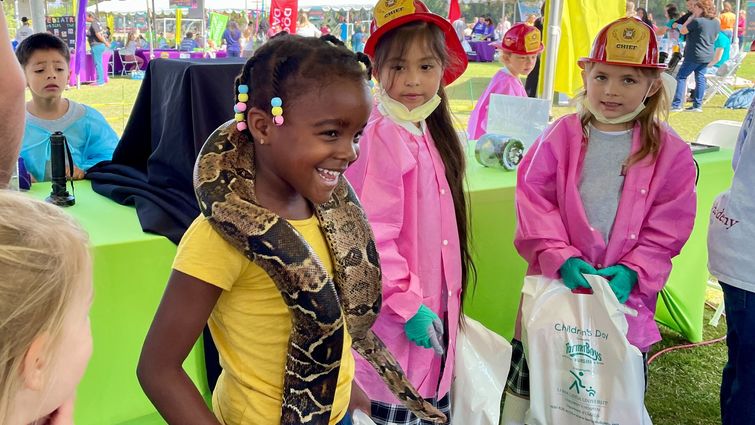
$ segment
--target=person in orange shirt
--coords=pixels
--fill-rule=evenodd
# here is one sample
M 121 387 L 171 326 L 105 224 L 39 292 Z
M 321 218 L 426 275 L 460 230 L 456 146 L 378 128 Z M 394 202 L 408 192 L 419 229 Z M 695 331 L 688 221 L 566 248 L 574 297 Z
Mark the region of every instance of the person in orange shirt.
M 733 29 L 736 24 L 737 18 L 733 12 L 731 3 L 727 2 L 724 2 L 723 7 L 723 11 L 719 17 L 721 30 L 732 40 L 733 34 Z

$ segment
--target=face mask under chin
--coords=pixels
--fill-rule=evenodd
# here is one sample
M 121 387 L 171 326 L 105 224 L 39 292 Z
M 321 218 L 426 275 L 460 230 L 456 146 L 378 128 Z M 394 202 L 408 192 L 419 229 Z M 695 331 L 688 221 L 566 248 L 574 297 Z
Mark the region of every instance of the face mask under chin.
M 651 84 L 642 100 L 634 110 L 621 116 L 613 118 L 609 118 L 604 115 L 595 107 L 590 102 L 586 93 L 581 106 L 585 109 L 590 112 L 595 120 L 603 124 L 615 125 L 628 123 L 634 120 L 646 107 L 645 103 L 649 95 L 653 85 Z
M 415 123 L 425 120 L 441 103 L 441 98 L 437 93 L 429 100 L 423 104 L 415 108 L 410 111 L 407 107 L 400 102 L 390 97 L 384 89 L 380 88 L 378 95 L 379 100 L 382 106 L 387 113 L 394 118 L 403 121 Z

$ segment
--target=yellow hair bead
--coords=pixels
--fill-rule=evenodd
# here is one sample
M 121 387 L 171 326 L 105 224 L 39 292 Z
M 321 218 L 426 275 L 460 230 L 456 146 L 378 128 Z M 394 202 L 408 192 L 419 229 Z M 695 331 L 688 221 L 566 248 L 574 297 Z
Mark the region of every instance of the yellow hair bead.
M 244 114 L 242 113 L 236 113 L 235 116 L 235 121 L 240 122 L 244 121 L 245 119 Z
M 272 115 L 275 116 L 281 116 L 283 112 L 283 111 L 282 107 L 273 107 L 272 110 Z
M 241 102 L 247 102 L 249 98 L 248 94 L 244 93 L 242 93 L 238 95 L 238 101 Z

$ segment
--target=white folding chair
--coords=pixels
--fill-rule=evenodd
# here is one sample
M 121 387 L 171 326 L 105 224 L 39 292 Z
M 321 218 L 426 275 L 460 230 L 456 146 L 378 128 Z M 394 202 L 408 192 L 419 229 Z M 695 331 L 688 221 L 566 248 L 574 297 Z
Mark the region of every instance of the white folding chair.
M 108 62 L 108 73 L 112 76 L 114 76 L 115 68 L 115 53 L 113 52 L 114 53 L 110 55 Z
M 739 52 L 732 58 L 719 68 L 717 74 L 710 74 L 706 75 L 706 92 L 704 98 L 704 103 L 711 99 L 716 94 L 720 94 L 728 98 L 735 91 L 736 79 L 736 74 L 747 52 Z
M 126 55 L 122 54 L 121 50 L 117 50 L 119 56 L 121 60 L 122 66 L 122 70 L 121 75 L 123 76 L 131 72 L 139 69 L 139 64 L 137 60 L 135 55 Z M 131 56 L 133 60 L 127 60 L 125 56 Z M 132 65 L 132 68 L 129 70 L 127 65 Z
M 725 149 L 734 149 L 742 123 L 741 122 L 726 120 L 716 120 L 704 127 L 698 135 L 695 142 L 703 144 L 718 146 Z

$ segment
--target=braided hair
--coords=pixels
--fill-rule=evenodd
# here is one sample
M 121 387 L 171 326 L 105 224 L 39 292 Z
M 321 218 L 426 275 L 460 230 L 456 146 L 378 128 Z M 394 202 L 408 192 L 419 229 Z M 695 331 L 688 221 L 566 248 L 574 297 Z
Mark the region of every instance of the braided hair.
M 285 108 L 302 93 L 327 84 L 337 79 L 352 79 L 356 81 L 370 81 L 372 68 L 369 58 L 363 54 L 356 54 L 350 50 L 337 38 L 327 35 L 320 38 L 306 37 L 284 33 L 272 38 L 257 50 L 244 66 L 241 73 L 235 80 L 234 94 L 238 93 L 239 85 L 247 85 L 249 89 L 249 98 L 247 102 L 247 111 L 254 107 L 270 112 L 270 100 L 275 97 L 281 98 Z

